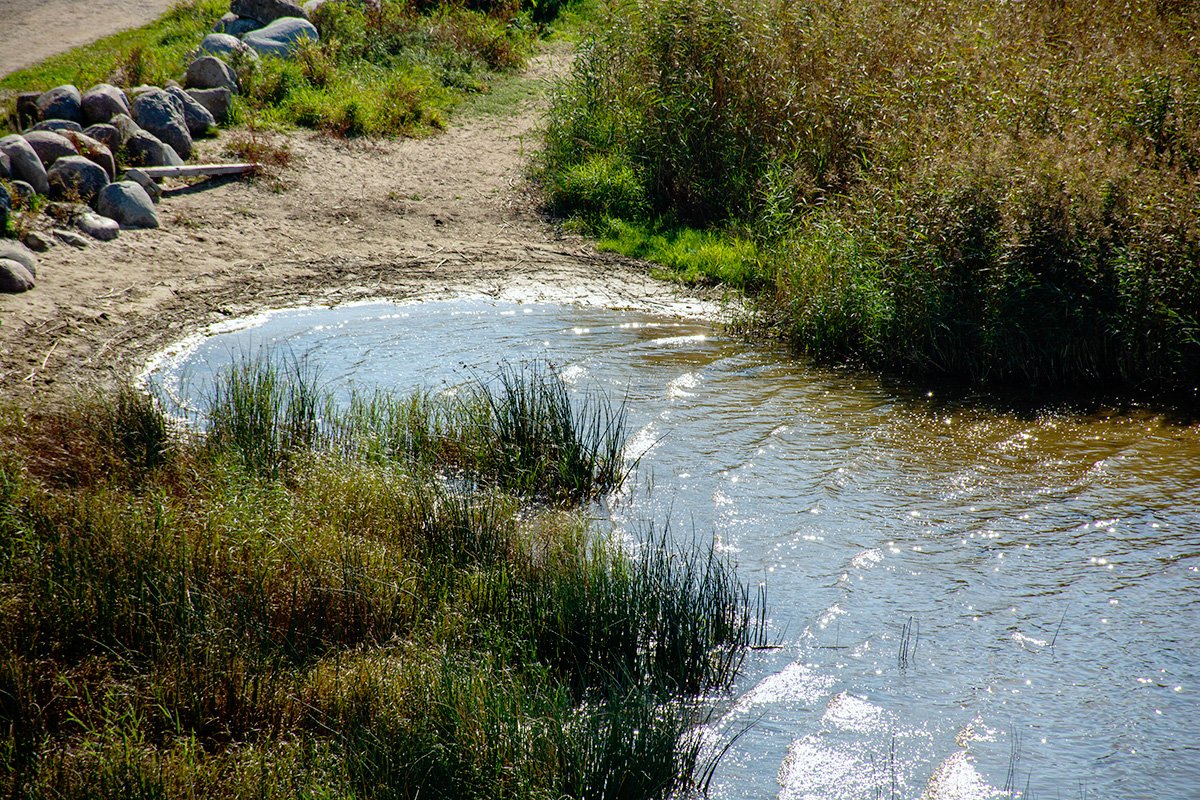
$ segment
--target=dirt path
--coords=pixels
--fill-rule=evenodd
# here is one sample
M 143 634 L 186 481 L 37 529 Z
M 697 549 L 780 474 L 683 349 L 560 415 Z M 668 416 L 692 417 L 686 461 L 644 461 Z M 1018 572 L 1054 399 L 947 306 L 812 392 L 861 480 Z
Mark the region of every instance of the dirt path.
M 113 33 L 145 24 L 161 16 L 176 0 L 0 0 L 0 77 L 38 62 L 52 55 L 96 40 Z
M 528 100 L 511 117 L 473 117 L 428 140 L 345 141 L 304 133 L 286 140 L 294 156 L 279 180 L 219 181 L 170 187 L 159 206 L 160 230 L 124 231 L 117 240 L 77 250 L 60 243 L 42 256 L 37 288 L 23 295 L 0 295 L 0 394 L 55 398 L 62 390 L 133 374 L 152 353 L 217 321 L 265 308 L 360 299 L 487 293 L 519 300 L 553 299 L 698 314 L 712 307 L 693 298 L 678 297 L 669 286 L 650 278 L 642 265 L 595 253 L 583 240 L 563 236 L 535 213 L 522 180 L 523 152 L 533 145 L 541 108 Z M 562 53 L 539 56 L 530 66 L 529 77 L 547 81 L 566 61 Z M 221 141 L 209 141 L 204 148 L 215 157 Z

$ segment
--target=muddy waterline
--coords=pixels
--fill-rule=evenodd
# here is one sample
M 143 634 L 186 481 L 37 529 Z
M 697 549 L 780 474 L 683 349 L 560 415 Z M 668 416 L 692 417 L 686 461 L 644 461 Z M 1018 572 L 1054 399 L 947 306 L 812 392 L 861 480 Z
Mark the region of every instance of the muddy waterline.
M 1005 413 L 923 396 L 899 396 L 866 377 L 810 368 L 778 351 L 739 343 L 703 323 L 602 309 L 464 299 L 403 305 L 373 304 L 275 313 L 185 347 L 156 362 L 147 377 L 185 405 L 199 405 L 215 372 L 261 345 L 305 357 L 336 390 L 447 388 L 507 362 L 546 357 L 577 389 L 627 398 L 634 436 L 629 452 L 643 455 L 637 481 L 608 510 L 618 530 L 636 531 L 645 520 L 670 520 L 679 535 L 715 536 L 747 581 L 768 585 L 771 626 L 781 648 L 753 653 L 734 697 L 722 700 L 720 721 L 706 733 L 717 747 L 743 731 L 722 762 L 713 787 L 718 798 L 977 798 L 1005 796 L 1084 798 L 1195 798 L 1200 773 L 1200 429 L 1147 414 L 1095 416 Z

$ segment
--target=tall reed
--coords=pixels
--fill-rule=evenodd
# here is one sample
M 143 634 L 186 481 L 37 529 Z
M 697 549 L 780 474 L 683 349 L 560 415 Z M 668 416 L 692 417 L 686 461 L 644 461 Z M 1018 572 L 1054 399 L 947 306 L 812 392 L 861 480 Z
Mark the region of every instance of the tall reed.
M 626 415 L 623 404 L 614 408 L 606 399 L 587 398 L 577 403 L 572 401 L 561 377 L 548 364 L 538 363 L 502 367 L 492 385 L 481 383 L 476 392 L 490 413 L 480 423 L 482 437 L 495 440 L 497 446 L 480 448 L 479 472 L 501 476 L 501 488 L 521 494 L 547 494 L 550 498 L 577 502 L 591 499 L 620 487 L 630 470 L 625 463 Z
M 626 417 L 624 408 L 596 395 L 573 399 L 561 377 L 550 365 L 541 362 L 502 366 L 493 378 L 480 375 L 453 395 L 436 397 L 419 391 L 404 399 L 380 392 L 353 395 L 344 409 L 337 409 L 331 392 L 323 388 L 316 373 L 301 362 L 264 354 L 244 357 L 216 379 L 205 415 L 209 448 L 234 455 L 251 472 L 278 477 L 294 454 L 311 451 L 421 466 L 515 494 L 568 504 L 591 500 L 620 487 L 634 466 L 625 462 Z
M 553 210 L 583 215 L 601 233 L 616 227 L 606 216 L 630 216 L 644 225 L 718 227 L 734 242 L 748 236 L 758 242 L 757 280 L 738 274 L 738 286 L 768 285 L 758 297 L 775 330 L 808 354 L 926 378 L 939 377 L 973 384 L 1079 388 L 1092 392 L 1195 395 L 1200 365 L 1200 71 L 1197 17 L 1168 2 L 978 4 L 955 0 L 890 3 L 879 0 L 717 0 L 649 1 L 619 5 L 557 93 L 536 171 Z M 714 262 L 710 277 L 728 271 Z
M 729 564 L 707 547 L 678 548 L 665 530 L 647 532 L 635 555 L 628 555 L 607 544 L 591 544 L 582 559 L 575 549 L 567 551 L 566 561 L 553 552 L 539 553 L 520 573 L 500 576 L 500 586 L 488 586 L 484 608 L 501 619 L 505 627 L 526 632 L 540 659 L 564 676 L 577 694 L 587 696 L 589 686 L 613 684 L 669 697 L 682 693 L 696 695 L 728 688 L 755 631 L 756 621 L 747 588 L 736 580 Z
M 329 407 L 331 397 L 320 388 L 318 375 L 299 359 L 287 360 L 266 356 L 244 356 L 215 381 L 206 408 L 207 442 L 213 450 L 234 453 L 249 472 L 277 477 L 292 455 L 316 446 L 320 435 L 319 422 Z
M 496 413 L 486 399 L 442 414 L 422 400 L 373 405 L 380 418 L 398 421 L 390 433 L 372 436 L 364 420 L 325 414 L 322 394 L 301 369 L 240 363 L 213 394 L 216 413 L 205 435 L 185 435 L 158 424 L 160 411 L 133 396 L 24 419 L 0 418 L 0 795 L 28 797 L 228 797 L 663 798 L 698 787 L 706 768 L 691 729 L 706 718 L 709 692 L 728 686 L 760 619 L 729 564 L 701 545 L 679 551 L 665 532 L 649 536 L 636 554 L 619 548 L 582 515 L 562 506 L 570 494 L 537 490 L 520 499 L 497 488 L 529 484 L 498 472 L 495 482 L 427 468 L 425 448 L 462 423 L 454 457 L 473 466 L 469 446 L 498 436 L 477 424 Z M 114 426 L 77 449 L 44 446 L 89 427 L 98 406 Z M 535 399 L 523 407 L 533 419 L 507 423 L 533 432 L 545 410 Z M 497 450 L 495 470 L 510 469 L 511 454 Z M 577 442 L 578 436 L 552 427 L 553 441 Z M 86 467 L 97 457 L 126 471 Z M 418 420 L 450 420 L 419 433 Z M 531 464 L 555 463 L 539 450 Z M 549 406 L 578 422 L 577 411 Z

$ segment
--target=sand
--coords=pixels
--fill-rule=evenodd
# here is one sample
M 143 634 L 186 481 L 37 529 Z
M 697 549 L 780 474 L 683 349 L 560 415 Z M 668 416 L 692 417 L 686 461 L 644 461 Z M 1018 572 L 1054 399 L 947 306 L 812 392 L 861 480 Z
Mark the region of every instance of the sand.
M 519 301 L 558 300 L 693 315 L 711 314 L 713 305 L 651 278 L 645 265 L 595 252 L 585 240 L 565 235 L 538 214 L 523 172 L 543 114 L 538 101 L 530 100 L 504 117 L 479 116 L 459 121 L 442 134 L 419 140 L 345 140 L 304 132 L 270 141 L 291 151 L 291 163 L 273 178 L 170 182 L 158 209 L 161 229 L 124 231 L 114 242 L 94 242 L 81 250 L 60 243 L 41 256 L 37 288 L 22 295 L 0 295 L 0 392 L 25 404 L 58 400 L 79 388 L 131 377 L 158 351 L 213 324 L 269 308 L 370 299 L 488 295 Z M 562 72 L 570 54 L 560 50 L 534 58 L 527 75 L 546 82 Z M 223 159 L 224 141 L 244 130 L 203 142 L 195 161 Z
M 91 42 L 116 32 L 146 24 L 160 16 L 173 4 L 172 0 L 14 0 L 0 0 L 0 77 L 37 63 L 51 55 Z

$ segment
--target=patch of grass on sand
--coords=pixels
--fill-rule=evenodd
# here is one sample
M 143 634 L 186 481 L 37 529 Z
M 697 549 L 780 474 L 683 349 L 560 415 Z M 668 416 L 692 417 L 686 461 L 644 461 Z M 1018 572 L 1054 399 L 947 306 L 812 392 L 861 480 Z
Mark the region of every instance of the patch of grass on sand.
M 482 117 L 506 117 L 543 96 L 547 86 L 543 80 L 516 74 L 497 75 L 489 84 L 487 91 L 471 95 L 465 98 L 456 109 L 456 115 L 460 118 L 466 119 Z
M 20 91 L 42 90 L 69 83 L 84 89 L 104 81 L 129 88 L 143 83 L 162 85 L 167 79 L 181 79 L 188 54 L 195 49 L 214 24 L 229 8 L 228 0 L 189 0 L 177 4 L 159 19 L 144 26 L 105 37 L 97 41 L 51 57 L 36 65 L 0 78 L 0 97 Z
M 739 236 L 731 232 L 721 232 L 667 224 L 661 221 L 650 223 L 634 222 L 612 217 L 605 217 L 585 223 L 584 230 L 596 237 L 599 249 L 653 262 L 666 268 L 662 276 L 691 284 L 721 284 L 743 290 L 756 290 L 766 282 L 760 266 L 763 256 L 758 245 L 752 238 Z

